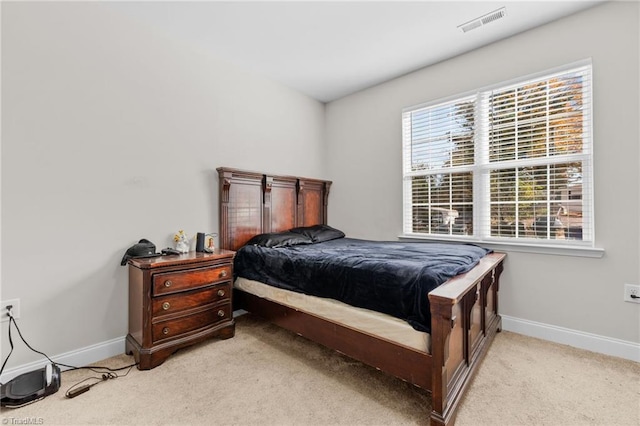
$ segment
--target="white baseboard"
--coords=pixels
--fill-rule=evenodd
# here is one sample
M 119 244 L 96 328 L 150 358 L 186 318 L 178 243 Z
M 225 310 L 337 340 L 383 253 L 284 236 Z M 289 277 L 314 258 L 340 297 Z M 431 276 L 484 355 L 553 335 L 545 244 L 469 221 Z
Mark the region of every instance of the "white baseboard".
M 640 362 L 640 344 L 636 343 L 589 333 L 523 319 L 502 315 L 502 322 L 503 330 L 517 333 L 574 347 L 630 360 Z
M 125 343 L 126 337 L 124 336 L 76 350 L 54 356 L 49 355 L 54 362 L 80 367 L 95 363 L 108 358 L 125 353 Z M 4 371 L 0 377 L 0 382 L 5 383 L 18 375 L 44 367 L 49 361 L 43 357 L 38 361 L 32 362 L 14 367 Z M 247 311 L 241 310 L 235 310 L 234 317 L 247 313 Z M 68 370 L 68 368 L 60 366 L 61 370 Z
M 595 352 L 640 362 L 640 344 L 551 325 L 508 316 L 502 314 L 502 324 L 503 330 L 517 333 Z M 125 338 L 124 336 L 73 351 L 50 357 L 56 362 L 76 366 L 85 366 L 124 353 L 125 347 Z M 4 383 L 21 374 L 43 367 L 48 361 L 44 358 L 38 361 L 26 364 L 9 369 L 2 374 L 0 381 Z M 237 311 L 236 316 L 245 312 Z
M 84 366 L 118 355 L 123 354 L 125 350 L 125 336 L 86 347 L 77 350 L 54 356 L 50 356 L 54 362 L 80 367 Z M 44 356 L 41 360 L 11 368 L 3 372 L 0 381 L 3 383 L 21 374 L 41 368 L 49 362 Z M 69 368 L 61 366 L 61 370 L 65 370 Z

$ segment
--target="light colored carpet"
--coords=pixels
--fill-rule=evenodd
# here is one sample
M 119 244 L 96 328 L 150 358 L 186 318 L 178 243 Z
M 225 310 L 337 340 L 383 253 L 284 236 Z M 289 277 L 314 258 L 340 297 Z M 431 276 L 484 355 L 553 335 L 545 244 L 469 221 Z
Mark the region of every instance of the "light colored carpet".
M 53 424 L 190 425 L 194 424 L 239 425 L 386 425 L 428 424 L 430 399 L 426 392 L 249 315 L 237 318 L 236 336 L 228 340 L 213 340 L 179 351 L 157 368 L 147 371 L 132 370 L 128 376 L 103 382 L 73 399 L 66 399 L 63 394 L 72 385 L 93 374 L 84 370 L 63 372 L 60 392 L 25 407 L 2 412 L 2 424 Z M 461 406 L 456 425 L 640 425 L 640 364 L 616 358 L 604 356 L 503 331 L 496 338 Z M 131 356 L 121 355 L 97 364 L 118 367 L 132 363 Z

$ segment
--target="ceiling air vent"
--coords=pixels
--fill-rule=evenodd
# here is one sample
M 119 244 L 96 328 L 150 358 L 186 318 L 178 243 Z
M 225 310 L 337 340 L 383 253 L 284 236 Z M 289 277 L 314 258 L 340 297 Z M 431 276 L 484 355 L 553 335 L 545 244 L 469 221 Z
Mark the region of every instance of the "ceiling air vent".
M 503 7 L 499 9 L 477 18 L 458 26 L 464 33 L 480 27 L 489 23 L 493 22 L 506 16 L 506 9 L 507 8 Z

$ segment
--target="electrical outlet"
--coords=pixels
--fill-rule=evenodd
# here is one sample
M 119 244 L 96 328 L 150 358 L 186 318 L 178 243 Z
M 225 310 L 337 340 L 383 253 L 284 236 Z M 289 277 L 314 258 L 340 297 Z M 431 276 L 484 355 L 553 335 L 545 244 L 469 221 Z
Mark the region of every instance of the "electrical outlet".
M 8 311 L 7 306 L 11 305 L 12 306 L 11 310 L 14 318 L 16 319 L 20 318 L 20 299 L 9 299 L 11 300 L 0 301 L 0 322 L 9 321 Z
M 633 303 L 637 303 L 640 304 L 640 285 L 625 284 L 624 291 L 624 301 Z

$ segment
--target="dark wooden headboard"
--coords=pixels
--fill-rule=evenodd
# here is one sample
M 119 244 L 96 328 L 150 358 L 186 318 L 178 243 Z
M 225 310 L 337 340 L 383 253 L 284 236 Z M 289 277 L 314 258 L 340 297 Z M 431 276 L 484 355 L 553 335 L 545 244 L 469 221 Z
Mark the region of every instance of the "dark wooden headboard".
M 327 224 L 327 204 L 331 181 L 291 176 L 283 176 L 221 167 L 217 169 L 219 178 L 219 228 L 220 248 L 236 251 L 255 235 L 268 232 L 277 232 L 300 226 L 309 226 L 319 224 Z

